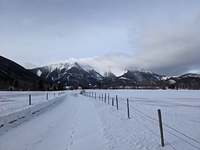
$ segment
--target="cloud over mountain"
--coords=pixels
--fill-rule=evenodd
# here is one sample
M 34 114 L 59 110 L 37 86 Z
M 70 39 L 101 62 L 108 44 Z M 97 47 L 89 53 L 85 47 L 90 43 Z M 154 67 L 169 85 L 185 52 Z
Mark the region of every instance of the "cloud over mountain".
M 150 70 L 157 73 L 169 75 L 178 75 L 189 72 L 193 71 L 197 71 L 199 74 L 200 66 L 200 58 L 199 60 L 200 52 L 200 17 L 187 24 L 180 25 L 180 22 L 176 24 L 176 23 L 164 26 L 157 28 L 150 26 L 151 29 L 147 29 L 144 33 L 139 35 L 143 35 L 136 38 L 133 37 L 131 42 L 133 46 L 136 50 L 130 54 L 125 53 L 121 52 L 109 52 L 104 55 L 91 58 L 83 58 L 78 60 L 76 59 L 74 60 L 88 63 L 96 68 L 100 70 L 104 70 L 111 69 L 114 73 L 119 74 L 124 67 L 130 67 L 142 68 Z
M 142 36 L 133 40 L 133 44 L 137 50 L 135 54 L 133 63 L 160 73 L 169 74 L 180 74 L 191 70 L 200 69 L 200 58 L 199 60 L 200 52 L 200 27 L 199 29 L 200 24 L 199 17 L 195 21 L 187 24 L 175 24 L 168 26 L 157 28 L 152 28 L 150 32 L 147 32 Z

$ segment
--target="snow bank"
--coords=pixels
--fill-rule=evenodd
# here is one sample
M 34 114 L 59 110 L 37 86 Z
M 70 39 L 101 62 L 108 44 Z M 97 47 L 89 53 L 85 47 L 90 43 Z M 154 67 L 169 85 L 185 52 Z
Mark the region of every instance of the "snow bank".
M 29 118 L 33 115 L 39 112 L 49 106 L 58 102 L 59 101 L 64 100 L 62 99 L 66 96 L 64 95 L 63 95 L 50 100 L 43 101 L 42 103 L 34 104 L 36 105 L 31 105 L 27 107 L 22 107 L 21 109 L 11 112 L 7 114 L 0 114 L 0 134 L 5 130 L 9 129 L 9 128 L 17 125 L 23 122 Z

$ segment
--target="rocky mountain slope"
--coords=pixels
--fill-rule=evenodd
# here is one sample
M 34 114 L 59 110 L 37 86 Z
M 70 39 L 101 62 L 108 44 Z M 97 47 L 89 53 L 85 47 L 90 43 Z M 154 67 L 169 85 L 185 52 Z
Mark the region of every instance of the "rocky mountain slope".
M 49 86 L 48 84 L 44 82 L 42 78 L 39 77 L 33 73 L 16 63 L 4 57 L 0 56 L 0 90 L 45 90 L 47 86 Z
M 102 76 L 96 71 L 91 67 L 87 65 L 81 65 L 75 62 L 76 63 L 63 63 L 47 66 L 39 68 L 29 70 L 35 74 L 36 74 L 42 78 L 47 81 L 52 81 L 58 83 L 62 83 L 66 85 L 72 86 L 79 86 L 88 88 L 90 86 L 97 86 L 99 81 L 103 79 L 103 76 Z
M 168 83 L 168 87 L 172 88 L 173 89 L 200 89 L 200 74 L 195 74 L 189 73 L 187 74 L 175 77 L 171 77 L 165 80 L 165 83 Z

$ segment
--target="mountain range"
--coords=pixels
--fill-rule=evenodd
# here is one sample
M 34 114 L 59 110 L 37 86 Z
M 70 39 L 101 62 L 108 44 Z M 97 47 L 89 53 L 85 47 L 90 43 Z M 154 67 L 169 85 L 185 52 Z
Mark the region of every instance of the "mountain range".
M 124 69 L 122 75 L 117 76 L 110 71 L 105 72 L 103 75 L 89 65 L 80 64 L 76 62 L 70 63 L 62 63 L 41 67 L 27 70 L 18 64 L 4 57 L 0 56 L 0 90 L 6 90 L 10 88 L 16 89 L 29 90 L 51 90 L 62 89 L 67 86 L 67 87 L 76 88 L 80 87 L 85 88 L 152 88 L 164 88 L 162 89 L 168 88 L 177 89 L 181 88 L 186 89 L 200 89 L 200 74 L 186 74 L 181 76 L 173 77 L 169 77 L 162 75 L 157 74 L 147 70 L 130 67 Z
M 103 75 L 89 65 L 83 65 L 76 62 L 71 63 L 63 63 L 46 66 L 33 69 L 29 70 L 33 73 L 36 74 L 40 77 L 46 81 L 51 81 L 64 84 L 66 86 L 75 87 L 79 86 L 85 88 L 128 88 L 169 88 L 176 89 L 180 88 L 195 89 L 200 89 L 200 74 L 186 74 L 181 76 L 173 77 L 168 77 L 164 75 L 160 75 L 147 70 L 138 68 L 130 67 L 124 69 L 122 75 L 117 76 L 110 71 L 104 72 Z
M 43 79 L 48 82 L 52 81 L 55 83 L 61 83 L 67 86 L 78 85 L 76 86 L 86 87 L 93 86 L 103 79 L 103 76 L 102 76 L 96 71 L 91 67 L 87 65 L 84 66 L 79 64 L 75 62 L 76 63 L 63 63 L 52 65 L 47 66 L 33 69 L 29 70 L 33 73 L 36 74 Z

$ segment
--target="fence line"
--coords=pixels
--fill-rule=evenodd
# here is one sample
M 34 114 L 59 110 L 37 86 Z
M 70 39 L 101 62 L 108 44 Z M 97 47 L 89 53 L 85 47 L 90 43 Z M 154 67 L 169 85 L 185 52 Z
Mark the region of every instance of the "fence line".
M 5 99 L 3 100 L 1 99 L 0 101 L 3 102 L 0 107 L 0 114 L 3 116 L 7 114 L 9 114 L 13 112 L 13 110 L 17 111 L 28 107 L 32 107 L 38 104 L 40 104 L 44 102 L 46 102 L 46 96 L 47 92 L 46 91 L 42 92 L 38 91 L 26 91 L 28 92 L 16 93 L 9 93 L 9 97 L 5 97 Z M 51 91 L 53 92 L 48 92 L 49 94 L 49 99 L 51 99 L 55 98 L 54 96 L 55 92 L 57 97 L 58 96 L 58 92 L 62 94 L 64 93 L 62 91 L 62 93 L 58 91 Z M 10 103 L 5 103 L 5 102 L 9 102 Z
M 163 122 L 163 126 L 164 125 L 174 131 L 189 139 L 199 144 L 200 144 L 200 142 L 196 140 L 191 137 L 184 134 L 170 126 Z M 158 120 L 146 114 L 131 106 L 131 108 L 132 108 L 144 115 L 149 118 L 153 120 L 158 121 Z
M 137 109 L 131 105 L 130 105 L 127 97 L 127 104 L 125 101 L 123 97 L 119 97 L 119 99 L 117 95 L 116 96 L 116 106 L 118 111 L 118 107 L 119 103 L 118 105 L 119 102 L 123 104 L 127 105 L 128 118 L 130 119 L 130 112 L 129 107 L 139 115 L 146 119 L 146 120 L 159 127 L 159 123 L 158 125 L 159 120 L 155 118 L 154 118 L 147 114 Z M 200 144 L 200 142 L 197 140 L 183 133 L 163 122 L 162 124 L 163 124 L 165 128 L 162 129 L 175 137 L 192 146 L 198 149 L 200 149 L 200 147 L 197 146 L 186 140 L 179 136 L 175 134 L 176 132 L 177 133 L 182 136 L 186 138 L 191 141 L 195 142 L 196 144 Z M 153 131 L 143 123 L 142 123 L 137 119 L 133 116 L 132 118 L 133 118 L 140 124 L 141 124 L 147 129 L 155 135 L 159 137 L 161 137 Z M 164 139 L 162 140 L 169 145 L 174 149 L 177 150 L 174 146 L 172 146 L 169 142 Z M 166 127 L 170 129 L 175 132 L 175 133 L 172 133 L 172 132 L 166 129 Z M 114 98 L 112 98 L 112 107 L 114 104 Z M 104 99 L 105 101 L 106 103 L 106 93 Z M 102 95 L 102 102 L 103 100 L 103 93 Z M 109 100 L 109 93 L 108 95 L 108 102 Z M 131 98 L 133 98 L 132 96 Z M 109 105 L 109 102 L 108 103 Z
M 165 123 L 163 121 L 163 125 L 164 125 L 174 131 L 189 139 L 190 140 L 191 140 L 199 144 L 200 144 L 200 142 L 194 139 L 189 136 L 186 135 L 175 129 L 171 127 Z M 146 119 L 150 122 L 157 126 L 159 125 L 157 124 L 156 123 L 149 120 L 150 119 L 151 119 L 157 122 L 158 122 L 158 120 L 140 111 L 132 106 L 130 106 L 130 107 L 138 112 L 143 115 L 147 117 Z M 194 146 L 196 148 L 200 149 L 200 148 L 189 142 L 176 135 L 171 132 L 170 132 L 164 128 L 164 130 L 176 137 L 189 144 L 192 146 Z M 125 104 L 124 101 L 123 103 Z M 148 117 L 149 119 L 147 119 Z
M 54 93 L 51 94 L 54 96 L 50 97 L 50 94 L 52 93 L 46 93 L 46 100 L 53 99 L 56 97 L 56 94 Z M 30 94 L 28 94 L 28 101 L 29 105 L 32 105 L 33 99 L 32 99 L 34 96 Z M 58 92 L 58 94 L 57 92 L 58 96 L 60 96 L 65 93 L 63 92 Z

